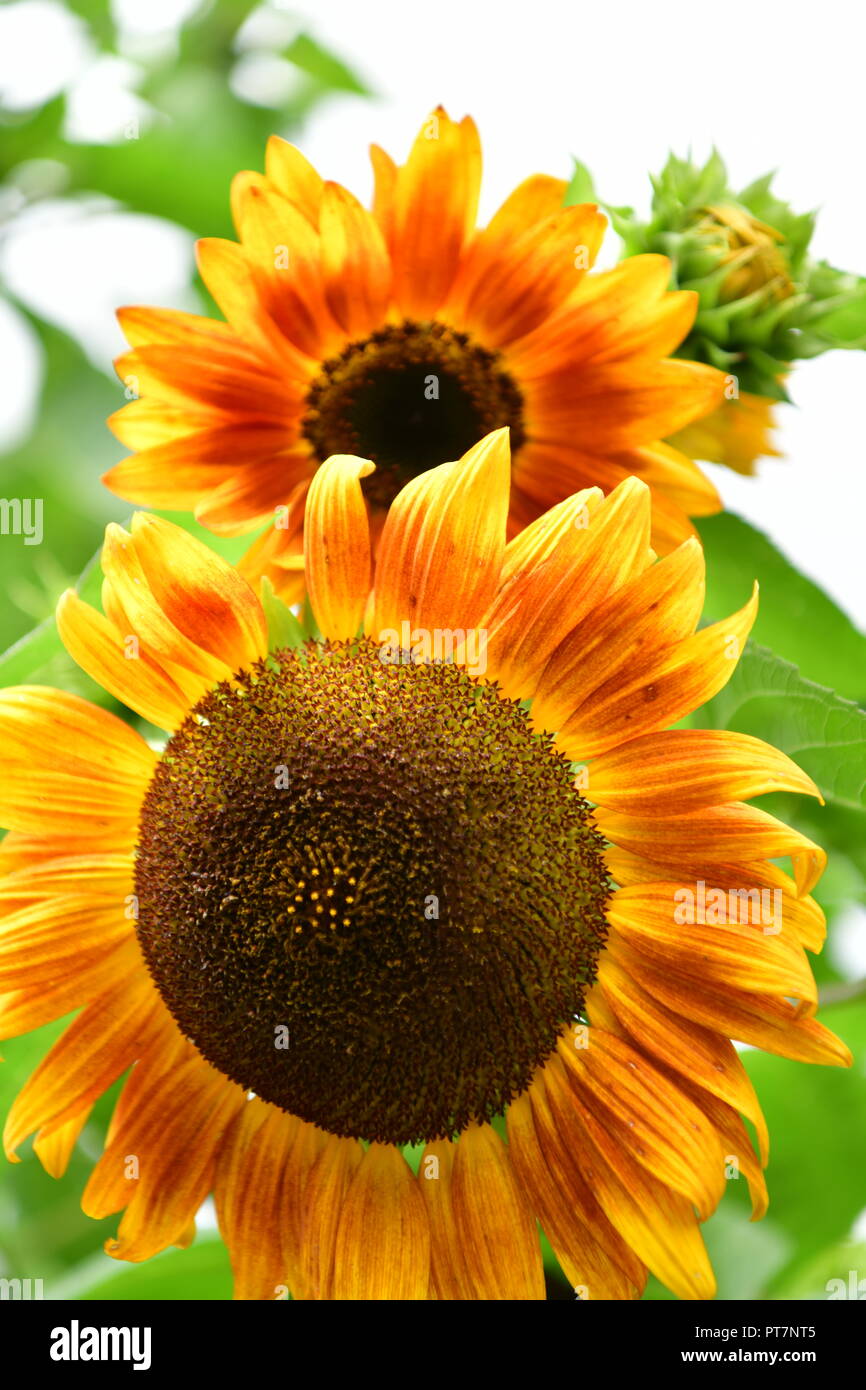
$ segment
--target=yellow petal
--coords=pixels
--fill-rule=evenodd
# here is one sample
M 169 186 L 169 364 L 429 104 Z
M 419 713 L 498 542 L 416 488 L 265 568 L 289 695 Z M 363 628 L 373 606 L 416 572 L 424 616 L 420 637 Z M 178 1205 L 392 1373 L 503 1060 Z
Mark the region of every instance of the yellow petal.
M 509 1104 L 507 1115 L 509 1146 L 512 1162 L 534 1211 L 571 1285 L 582 1299 L 607 1300 L 628 1300 L 639 1296 L 639 1287 L 629 1276 L 640 1278 L 630 1251 L 625 1254 L 624 1267 L 617 1260 L 623 1256 L 624 1245 L 581 1181 L 575 1164 L 555 1141 L 544 1150 L 540 1141 L 529 1092 Z
M 362 338 L 381 325 L 386 317 L 391 283 L 391 267 L 387 249 L 380 230 L 372 215 L 338 183 L 326 183 L 320 219 L 322 270 L 327 298 L 334 316 L 352 338 Z
M 453 1172 L 453 1198 L 457 1225 L 475 1298 L 489 1301 L 544 1300 L 545 1290 L 540 1245 L 534 1221 L 519 1187 L 506 1147 L 489 1125 L 470 1125 L 459 1137 Z
M 304 538 L 305 572 L 310 599 L 323 636 L 337 640 L 350 639 L 356 635 L 361 624 L 370 586 L 371 554 L 368 516 L 359 480 L 375 471 L 373 462 L 345 455 L 334 455 L 318 469 L 310 487 L 307 499 Z
M 368 635 L 382 641 L 381 632 L 401 632 L 403 623 L 428 631 L 474 628 L 496 590 L 504 551 L 510 458 L 507 428 L 489 434 L 456 462 L 444 464 L 417 477 L 403 489 L 392 504 L 380 540 L 377 559 L 374 612 Z
M 738 613 L 656 653 L 649 652 L 644 660 L 635 662 L 633 674 L 623 680 L 619 675 L 606 681 L 584 700 L 560 729 L 560 746 L 565 755 L 583 759 L 595 756 L 627 740 L 664 728 L 696 709 L 720 691 L 731 677 L 757 613 L 757 583 L 751 599 Z
M 413 1175 L 400 1151 L 391 1145 L 371 1144 L 357 1168 L 344 1201 L 335 1249 L 333 1295 L 336 1300 L 415 1300 L 426 1300 L 430 1274 L 430 1235 L 426 1210 Z
M 418 1172 L 418 1184 L 426 1206 L 431 1234 L 431 1273 L 430 1296 L 440 1300 L 459 1301 L 473 1298 L 473 1291 L 463 1251 L 463 1240 L 456 1221 L 453 1194 L 453 1170 L 456 1147 L 450 1140 L 440 1140 L 427 1145 L 423 1152 Z
M 328 1134 L 303 1189 L 303 1202 L 299 1232 L 299 1256 L 304 1275 L 299 1290 L 306 1299 L 329 1300 L 334 1298 L 334 1283 L 336 1275 L 336 1244 L 347 1193 L 364 1156 L 363 1147 L 358 1140 Z
M 481 149 L 475 124 L 469 117 L 457 124 L 440 106 L 426 121 L 415 141 L 406 165 L 396 173 L 393 202 L 393 227 L 394 299 L 406 317 L 425 319 L 431 317 L 444 299 L 456 271 L 462 249 L 475 222 L 481 178 Z
M 220 1230 L 229 1249 L 234 1275 L 234 1298 L 238 1300 L 274 1300 L 281 1297 L 287 1278 L 282 1240 L 282 1228 L 285 1218 L 283 1183 L 285 1165 L 299 1124 L 294 1118 L 254 1098 L 246 1103 L 237 1116 L 219 1156 L 214 1182 L 214 1196 Z
M 813 781 L 786 755 L 756 737 L 724 730 L 681 729 L 665 731 L 637 738 L 592 760 L 591 777 L 593 801 L 612 810 L 663 818 L 668 813 L 683 815 L 720 803 L 748 800 L 753 797 L 777 791 L 794 791 L 821 797 Z
M 61 836 L 73 826 L 76 837 L 91 849 L 102 849 L 107 842 L 122 850 L 134 833 L 141 802 L 155 767 L 156 756 L 139 734 L 116 716 L 75 695 L 45 687 L 19 686 L 0 691 L 0 762 L 5 770 L 0 798 L 0 825 L 27 832 L 44 833 L 56 830 Z
M 129 639 L 134 633 L 122 632 L 108 619 L 82 600 L 71 588 L 60 597 L 56 613 L 58 632 L 65 647 L 76 663 L 104 689 L 160 728 L 171 732 L 183 721 L 190 709 L 191 699 L 146 652 L 131 660 L 127 655 L 130 650 Z

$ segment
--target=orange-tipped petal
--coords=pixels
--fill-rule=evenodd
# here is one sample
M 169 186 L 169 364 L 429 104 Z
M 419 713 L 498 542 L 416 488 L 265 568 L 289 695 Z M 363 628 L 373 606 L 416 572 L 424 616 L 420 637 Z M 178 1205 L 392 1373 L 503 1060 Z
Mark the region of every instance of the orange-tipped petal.
M 440 107 L 428 118 L 415 141 L 407 163 L 397 172 L 393 203 L 393 295 L 398 306 L 407 317 L 426 319 L 433 315 L 446 296 L 455 273 L 463 246 L 475 223 L 481 176 L 481 153 L 477 130 L 470 117 L 457 124 Z
M 359 1163 L 344 1200 L 335 1249 L 333 1284 L 333 1298 L 344 1301 L 393 1300 L 426 1300 L 429 1281 L 430 1237 L 426 1210 L 412 1173 L 400 1151 L 391 1145 L 371 1144 Z
M 505 544 L 510 456 L 507 428 L 489 434 L 456 462 L 444 464 L 418 477 L 405 487 L 392 504 L 380 540 L 376 569 L 374 614 L 370 634 L 377 641 L 383 631 L 400 633 L 403 623 L 429 631 L 474 628 L 492 597 L 498 584 Z
M 371 552 L 368 517 L 360 480 L 375 471 L 373 462 L 346 455 L 334 455 L 319 468 L 312 481 L 307 498 L 304 537 L 305 574 L 311 603 L 323 636 L 337 640 L 355 637 L 362 622 L 370 586 Z
M 475 1298 L 491 1301 L 544 1300 L 545 1290 L 540 1245 L 534 1221 L 519 1187 L 506 1147 L 489 1125 L 470 1125 L 459 1137 L 453 1172 L 453 1197 L 456 1220 Z

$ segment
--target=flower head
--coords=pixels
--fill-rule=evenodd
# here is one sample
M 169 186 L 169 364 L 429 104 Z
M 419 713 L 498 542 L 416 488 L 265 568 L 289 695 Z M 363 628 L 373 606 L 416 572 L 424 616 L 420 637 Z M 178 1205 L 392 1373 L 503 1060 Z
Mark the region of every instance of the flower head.
M 159 749 L 114 715 L 62 691 L 26 686 L 0 693 L 0 752 L 5 760 L 0 1019 L 7 1035 L 81 1009 L 14 1103 L 4 1135 L 10 1157 L 30 1132 L 49 1171 L 61 1172 L 94 1100 L 132 1065 L 83 1204 L 94 1217 L 124 1212 L 108 1253 L 135 1261 L 191 1239 L 198 1205 L 212 1189 L 241 1297 L 360 1298 L 544 1298 L 538 1221 L 570 1281 L 593 1298 L 636 1298 L 650 1269 L 681 1297 L 709 1298 L 714 1284 L 698 1226 L 718 1204 L 733 1153 L 762 1213 L 767 1129 L 731 1037 L 801 1060 L 845 1064 L 848 1051 L 813 1018 L 817 994 L 805 951 L 820 949 L 824 918 L 810 894 L 826 858 L 818 846 L 749 802 L 771 789 L 816 793 L 808 776 L 773 747 L 737 733 L 668 728 L 725 684 L 755 616 L 755 597 L 725 622 L 697 630 L 703 600 L 703 553 L 691 538 L 659 561 L 650 547 L 650 491 L 639 479 L 576 493 L 506 542 L 511 466 L 506 431 L 495 431 L 458 460 L 417 476 L 394 497 L 380 538 L 374 590 L 363 488 L 370 462 L 336 455 L 319 468 L 307 498 L 305 576 L 317 630 L 271 646 L 261 602 L 239 574 L 173 524 L 139 514 L 129 533 L 110 526 L 104 551 L 103 615 L 69 592 L 58 607 L 59 629 L 72 656 L 109 691 L 168 735 Z M 761 1155 L 755 1155 L 742 1116 L 756 1127 Z
M 716 491 L 687 456 L 660 441 L 721 403 L 724 379 L 715 369 L 670 358 L 690 331 L 698 301 L 693 291 L 667 292 L 671 264 L 663 255 L 642 256 L 603 274 L 591 273 L 606 223 L 594 205 L 563 206 L 566 182 L 539 174 L 520 183 L 485 227 L 476 227 L 482 156 L 473 121 L 454 122 L 440 108 L 424 124 L 402 168 L 374 147 L 375 198 L 370 212 L 338 183 L 324 181 L 296 148 L 275 137 L 268 143 L 265 174 L 239 173 L 231 199 L 239 242 L 205 239 L 198 246 L 199 271 L 227 321 L 140 307 L 119 313 L 131 347 L 116 365 L 133 399 L 110 422 L 119 439 L 135 452 L 105 475 L 111 490 L 143 505 L 190 510 L 212 530 L 238 535 L 270 524 L 247 557 L 243 571 L 254 581 L 264 572 L 287 598 L 299 593 L 305 498 L 317 469 L 334 453 L 362 456 L 377 464 L 362 488 L 376 533 L 399 489 L 423 470 L 460 456 L 494 428 L 510 428 L 513 460 L 511 534 L 583 485 L 613 486 L 631 473 L 645 478 L 655 492 L 654 541 L 661 552 L 693 533 L 688 518 L 719 509 Z

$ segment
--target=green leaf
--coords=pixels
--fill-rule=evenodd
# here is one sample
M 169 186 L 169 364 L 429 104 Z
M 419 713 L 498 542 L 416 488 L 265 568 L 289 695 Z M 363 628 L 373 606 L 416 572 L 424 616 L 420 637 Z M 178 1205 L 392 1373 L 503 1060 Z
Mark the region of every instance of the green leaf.
M 866 807 L 866 711 L 824 687 L 801 677 L 796 667 L 776 656 L 772 651 L 749 642 L 728 684 L 701 710 L 699 718 L 706 728 L 726 728 L 760 737 L 791 756 L 812 777 L 827 800 L 859 811 Z
M 19 310 L 38 333 L 43 347 L 46 374 L 35 427 L 29 438 L 1 460 L 2 490 L 5 497 L 36 498 L 43 503 L 44 533 L 41 545 L 24 545 L 20 539 L 4 538 L 0 547 L 0 587 L 7 596 L 7 603 L 0 606 L 0 651 L 5 649 L 40 621 L 52 615 L 59 592 L 73 583 L 101 540 L 104 524 L 128 512 L 129 505 L 114 498 L 100 482 L 100 472 L 115 462 L 119 451 L 104 424 L 106 416 L 117 408 L 123 392 L 89 362 L 80 347 L 63 331 L 44 323 L 19 305 Z
M 769 1126 L 771 1149 L 767 1178 L 770 1195 L 769 1216 L 791 1236 L 794 1258 L 767 1289 L 772 1297 L 784 1296 L 781 1290 L 798 1269 L 833 1242 L 846 1240 L 863 1206 L 862 1174 L 866 1169 L 866 1128 L 861 1121 L 866 1109 L 866 1077 L 861 1066 L 846 1068 L 809 1066 L 752 1049 L 742 1054 L 743 1062 L 753 1082 Z M 856 1057 L 866 1047 L 866 1016 L 861 1006 L 851 1002 L 822 1010 L 820 1020 L 846 1042 Z M 847 1266 L 834 1274 L 847 1274 Z
M 113 48 L 115 40 L 115 28 L 110 0 L 66 0 L 67 7 L 87 22 L 94 37 L 100 40 L 102 47 Z
M 5 110 L 2 114 L 3 139 L 0 143 L 0 177 L 5 178 L 9 171 L 17 165 L 29 159 L 43 156 L 46 145 L 61 141 L 61 132 L 66 110 L 66 98 L 64 92 L 34 111 L 9 113 Z
M 820 829 L 825 838 L 844 851 L 851 864 L 859 875 L 861 889 L 866 890 L 866 813 L 839 805 L 833 805 L 823 808 L 813 807 L 811 813 L 815 821 L 820 814 Z M 857 896 L 866 899 L 866 892 L 861 891 Z
M 215 1237 L 202 1237 L 186 1250 L 169 1250 L 142 1264 L 131 1264 L 113 1261 L 108 1255 L 97 1255 L 69 1273 L 52 1296 L 65 1300 L 99 1301 L 152 1300 L 157 1301 L 230 1300 L 232 1296 L 232 1277 L 228 1253 L 222 1241 Z
M 845 1241 L 829 1246 L 809 1261 L 797 1264 L 776 1285 L 776 1298 L 804 1301 L 825 1301 L 832 1296 L 837 1300 L 864 1297 L 859 1291 L 859 1280 L 866 1277 L 866 1243 L 853 1243 Z
M 98 1101 L 72 1154 L 66 1175 L 59 1181 L 47 1174 L 27 1141 L 19 1150 L 20 1162 L 0 1164 L 0 1274 L 44 1279 L 46 1299 L 54 1296 L 55 1283 L 71 1265 L 77 1265 L 117 1231 L 118 1217 L 111 1216 L 97 1223 L 81 1210 L 81 1195 L 94 1163 L 104 1149 L 106 1127 L 121 1083 L 116 1083 Z M 3 1040 L 0 1070 L 0 1114 L 5 1118 L 16 1096 L 71 1020 L 72 1015 L 52 1022 L 25 1035 Z
M 587 166 L 575 158 L 574 163 L 574 170 L 564 198 L 564 205 L 569 206 L 597 202 L 598 198 L 592 176 Z
M 802 676 L 829 686 L 840 695 L 861 702 L 866 696 L 866 639 L 842 610 L 811 580 L 800 573 L 763 533 L 735 514 L 725 513 L 701 519 L 697 523 L 707 562 L 707 585 L 706 614 L 713 619 L 720 619 L 739 609 L 748 598 L 754 578 L 760 582 L 759 612 L 752 633 L 753 640 L 772 649 L 778 656 L 797 665 Z
M 272 651 L 299 646 L 305 641 L 305 634 L 301 623 L 291 610 L 276 594 L 270 580 L 265 575 L 261 582 L 261 597 L 268 628 L 268 650 Z
M 24 684 L 48 685 L 65 690 L 104 705 L 114 704 L 113 698 L 95 682 L 74 662 L 61 641 L 54 616 L 50 617 L 0 655 L 0 688 Z M 102 575 L 98 551 L 85 568 L 75 588 L 83 600 L 98 607 Z

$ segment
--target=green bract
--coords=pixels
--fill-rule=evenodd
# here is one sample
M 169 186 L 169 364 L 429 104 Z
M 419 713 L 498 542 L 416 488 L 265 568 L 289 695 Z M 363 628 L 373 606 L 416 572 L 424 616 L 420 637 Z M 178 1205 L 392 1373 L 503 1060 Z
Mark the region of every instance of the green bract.
M 737 194 L 731 189 L 723 160 L 715 149 L 703 167 L 670 154 L 662 173 L 653 177 L 652 216 L 643 222 L 632 208 L 602 204 L 625 245 L 625 256 L 658 252 L 672 261 L 672 287 L 697 291 L 700 307 L 692 330 L 675 355 L 711 364 L 737 377 L 740 389 L 772 399 L 788 400 L 783 379 L 794 361 L 816 356 L 832 348 L 866 348 L 866 280 L 811 258 L 808 250 L 815 225 L 815 213 L 796 213 L 771 191 L 772 173 L 762 177 Z M 569 204 L 593 198 L 592 179 L 578 162 L 565 200 Z

